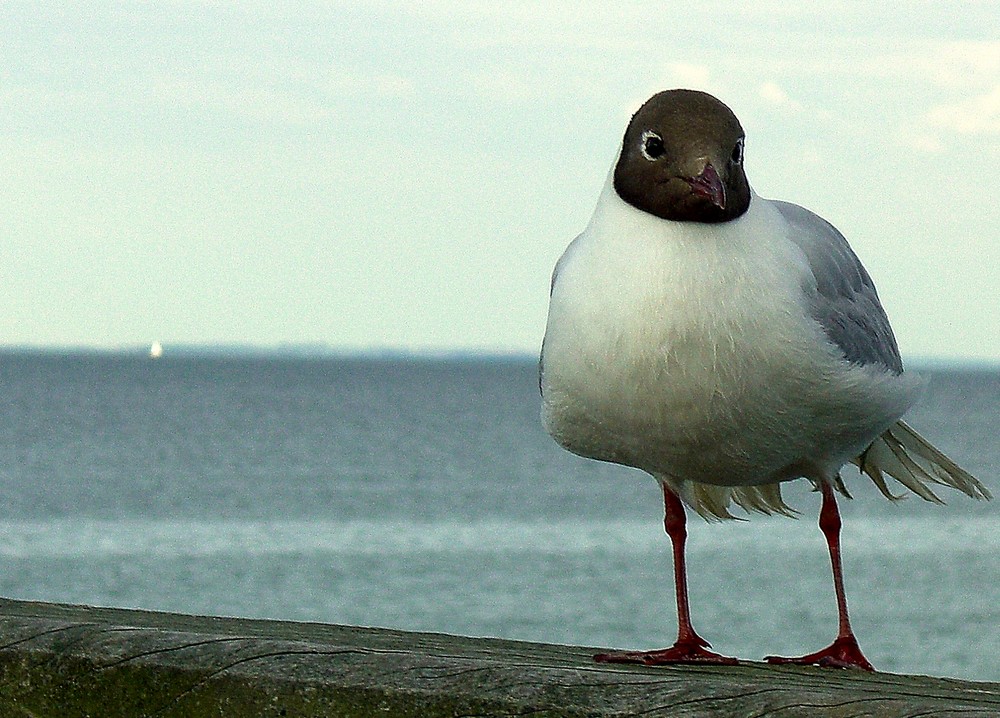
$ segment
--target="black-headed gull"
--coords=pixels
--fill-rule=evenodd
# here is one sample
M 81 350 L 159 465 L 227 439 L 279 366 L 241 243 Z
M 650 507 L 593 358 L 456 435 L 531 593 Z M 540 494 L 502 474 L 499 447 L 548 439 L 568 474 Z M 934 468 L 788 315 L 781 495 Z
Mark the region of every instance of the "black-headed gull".
M 735 663 L 735 659 L 719 655 L 694 630 L 689 616 L 684 559 L 685 504 L 708 519 L 732 518 L 731 505 L 766 513 L 792 514 L 781 495 L 781 482 L 805 477 L 823 494 L 819 523 L 829 545 L 840 619 L 839 635 L 828 648 L 800 658 L 768 658 L 772 661 L 872 669 L 851 631 L 843 585 L 839 545 L 840 520 L 834 490 L 846 493 L 839 471 L 852 461 L 891 499 L 886 474 L 926 500 L 939 501 L 929 485 L 944 484 L 976 498 L 990 498 L 986 488 L 899 420 L 917 398 L 921 380 L 904 371 L 897 345 L 872 281 L 840 232 L 823 219 L 798 205 L 761 198 L 751 190 L 744 171 L 744 132 L 734 113 L 713 95 L 691 90 L 671 90 L 654 95 L 631 117 L 618 158 L 585 231 L 572 242 L 556 266 L 540 366 L 544 426 L 559 444 L 578 455 L 644 469 L 661 483 L 665 506 L 665 528 L 672 541 L 679 633 L 676 644 L 664 650 L 599 654 L 597 660 L 651 664 L 682 662 Z

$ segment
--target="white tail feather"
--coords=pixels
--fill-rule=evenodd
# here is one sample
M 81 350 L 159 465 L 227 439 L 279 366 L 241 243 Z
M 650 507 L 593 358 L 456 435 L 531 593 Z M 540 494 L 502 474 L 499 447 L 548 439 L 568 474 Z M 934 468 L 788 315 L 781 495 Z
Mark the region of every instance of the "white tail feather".
M 682 501 L 708 521 L 740 519 L 729 511 L 729 507 L 734 503 L 749 513 L 753 511 L 769 515 L 774 513 L 796 518 L 797 512 L 783 501 L 779 483 L 747 486 L 720 486 L 688 481 L 676 481 L 667 476 L 657 475 L 658 479 L 681 497 Z
M 944 503 L 931 489 L 928 484 L 946 485 L 956 489 L 975 499 L 989 500 L 992 496 L 988 489 L 970 474 L 962 469 L 903 422 L 899 421 L 880 436 L 862 456 L 855 460 L 861 471 L 869 476 L 883 494 L 893 500 L 901 498 L 890 493 L 882 473 L 888 474 L 904 486 L 926 500 L 937 503 Z
M 904 497 L 890 492 L 885 476 L 890 476 L 912 492 L 930 502 L 944 503 L 927 484 L 934 484 L 952 487 L 975 499 L 988 500 L 993 496 L 985 486 L 925 440 L 904 422 L 899 421 L 882 434 L 863 454 L 853 461 L 867 475 L 886 498 L 895 501 Z M 743 486 L 721 486 L 674 480 L 658 474 L 657 478 L 681 496 L 682 500 L 707 520 L 731 519 L 738 518 L 728 511 L 733 502 L 748 512 L 773 513 L 794 517 L 798 513 L 783 501 L 780 483 Z M 851 497 L 838 475 L 834 480 L 834 485 L 843 495 Z

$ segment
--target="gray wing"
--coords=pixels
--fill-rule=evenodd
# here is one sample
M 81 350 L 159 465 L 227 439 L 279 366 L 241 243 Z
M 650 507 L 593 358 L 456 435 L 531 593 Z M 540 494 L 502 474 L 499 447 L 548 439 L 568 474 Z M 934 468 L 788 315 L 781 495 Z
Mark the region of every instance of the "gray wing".
M 880 364 L 899 375 L 903 371 L 901 357 L 887 316 L 879 300 L 874 283 L 842 234 L 828 222 L 805 208 L 788 202 L 774 201 L 776 207 L 792 227 L 791 239 L 805 253 L 816 282 L 816 291 L 810 298 L 813 318 L 822 326 L 828 338 L 839 347 L 848 361 L 859 365 Z

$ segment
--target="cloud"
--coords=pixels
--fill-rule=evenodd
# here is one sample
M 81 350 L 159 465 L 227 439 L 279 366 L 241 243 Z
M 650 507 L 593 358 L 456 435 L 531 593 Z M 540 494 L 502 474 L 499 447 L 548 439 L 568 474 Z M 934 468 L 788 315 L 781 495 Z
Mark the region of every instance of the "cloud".
M 955 102 L 936 105 L 926 115 L 927 122 L 932 126 L 966 135 L 1000 135 L 1000 84 L 997 84 L 991 91 Z
M 316 96 L 315 92 L 298 94 L 288 89 L 253 83 L 231 78 L 218 79 L 212 78 L 170 77 L 162 76 L 154 79 L 144 88 L 146 100 L 163 107 L 183 107 L 205 111 L 217 111 L 233 116 L 259 121 L 293 125 L 307 125 L 330 119 L 335 113 L 326 98 Z
M 922 104 L 910 108 L 909 117 L 902 118 L 898 133 L 899 143 L 927 153 L 941 153 L 946 146 L 953 148 L 965 138 L 987 135 L 1000 135 L 1000 41 L 978 41 L 960 40 L 934 41 L 920 40 L 906 44 L 894 52 L 870 58 L 861 65 L 867 75 L 886 81 L 897 81 L 916 92 L 914 99 Z
M 671 87 L 680 87 L 717 93 L 718 89 L 711 79 L 711 74 L 708 66 L 685 63 L 668 63 L 665 68 L 666 76 Z
M 916 133 L 912 135 L 904 138 L 904 144 L 915 148 L 918 150 L 928 154 L 937 154 L 943 151 L 944 147 L 940 140 L 936 135 L 929 133 Z
M 962 41 L 942 43 L 928 56 L 916 58 L 915 68 L 933 82 L 941 86 L 951 88 L 965 88 L 990 84 L 996 81 L 1000 73 L 1000 42 L 976 42 Z
M 902 77 L 909 81 L 918 79 L 940 88 L 962 91 L 974 88 L 990 87 L 1000 79 L 1000 41 L 920 41 L 912 43 L 897 51 L 872 57 L 862 64 L 863 73 L 876 77 Z
M 324 89 L 335 94 L 352 94 L 369 96 L 373 94 L 385 98 L 401 98 L 414 96 L 416 90 L 413 79 L 394 72 L 351 72 L 338 70 Z
M 786 92 L 777 84 L 769 81 L 762 84 L 759 88 L 758 93 L 761 98 L 770 104 L 797 112 L 804 111 L 803 105 L 799 102 L 790 98 Z

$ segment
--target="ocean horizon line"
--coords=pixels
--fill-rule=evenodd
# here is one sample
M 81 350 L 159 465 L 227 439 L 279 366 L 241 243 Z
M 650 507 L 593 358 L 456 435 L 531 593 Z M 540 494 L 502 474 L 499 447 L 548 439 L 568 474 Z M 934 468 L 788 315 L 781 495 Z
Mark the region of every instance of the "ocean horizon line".
M 59 344 L 0 344 L 0 355 L 150 357 L 150 349 L 154 344 L 162 348 L 162 355 L 154 358 L 227 358 L 367 360 L 462 361 L 538 362 L 538 352 L 519 349 L 498 348 L 379 346 L 364 347 L 342 346 L 321 342 L 281 342 L 275 343 L 233 342 L 158 342 L 130 343 L 117 345 Z M 946 369 L 994 371 L 1000 370 L 1000 357 L 988 358 L 957 355 L 903 355 L 908 368 L 929 370 Z

